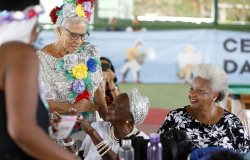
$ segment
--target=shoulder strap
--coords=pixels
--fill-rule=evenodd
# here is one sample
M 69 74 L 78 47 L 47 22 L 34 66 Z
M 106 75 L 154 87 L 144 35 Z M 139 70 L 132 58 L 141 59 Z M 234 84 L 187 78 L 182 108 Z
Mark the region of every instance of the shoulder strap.
M 175 160 L 175 159 L 177 156 L 177 147 L 173 133 L 170 131 L 166 132 L 165 132 L 163 136 L 166 142 L 167 140 L 170 144 L 171 150 L 172 148 L 173 159 L 171 160 Z

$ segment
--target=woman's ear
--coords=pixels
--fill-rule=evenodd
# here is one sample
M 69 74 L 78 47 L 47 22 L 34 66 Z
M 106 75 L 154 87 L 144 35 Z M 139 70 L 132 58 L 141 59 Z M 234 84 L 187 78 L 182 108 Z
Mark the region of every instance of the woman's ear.
M 130 121 L 128 122 L 134 121 L 133 115 L 130 113 L 128 119 L 127 117 L 127 121 Z
M 57 30 L 57 33 L 60 37 L 61 35 L 61 28 L 58 26 L 56 30 Z
M 213 95 L 213 101 L 214 101 L 218 98 L 219 94 L 219 92 L 215 92 Z

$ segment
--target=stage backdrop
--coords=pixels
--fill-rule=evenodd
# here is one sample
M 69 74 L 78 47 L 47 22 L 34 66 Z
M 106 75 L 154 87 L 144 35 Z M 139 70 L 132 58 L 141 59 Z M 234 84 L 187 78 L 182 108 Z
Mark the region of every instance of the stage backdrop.
M 128 82 L 135 82 L 138 80 L 144 83 L 178 83 L 191 82 L 192 76 L 191 71 L 194 65 L 201 63 L 210 63 L 220 65 L 227 73 L 230 84 L 250 84 L 250 33 L 229 31 L 200 29 L 198 30 L 181 30 L 155 31 L 131 33 L 121 32 L 90 32 L 90 36 L 86 41 L 97 45 L 100 49 L 100 55 L 109 58 L 112 62 L 114 66 L 118 82 L 122 82 L 124 75 L 126 75 L 124 80 Z M 42 47 L 53 42 L 53 31 L 43 31 L 39 36 L 38 47 Z

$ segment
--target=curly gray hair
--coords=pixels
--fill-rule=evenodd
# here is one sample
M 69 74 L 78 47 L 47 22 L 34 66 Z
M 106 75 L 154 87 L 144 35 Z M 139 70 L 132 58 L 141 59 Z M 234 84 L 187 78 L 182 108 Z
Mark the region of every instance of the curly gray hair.
M 225 97 L 227 93 L 228 85 L 228 78 L 225 71 L 219 66 L 214 64 L 210 64 L 204 63 L 206 64 L 199 64 L 194 67 L 192 73 L 193 71 L 194 78 L 199 76 L 200 77 L 204 79 L 209 81 L 210 83 L 211 89 L 212 87 L 213 92 L 219 92 L 219 96 L 217 98 L 215 102 L 217 102 L 222 101 Z

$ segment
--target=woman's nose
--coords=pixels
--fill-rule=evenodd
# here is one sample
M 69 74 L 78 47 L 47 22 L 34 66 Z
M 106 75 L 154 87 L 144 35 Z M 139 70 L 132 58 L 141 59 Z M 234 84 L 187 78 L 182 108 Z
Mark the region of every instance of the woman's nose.
M 80 39 L 83 37 L 79 36 L 80 37 L 76 40 L 74 41 L 77 43 L 81 44 L 85 41 Z

